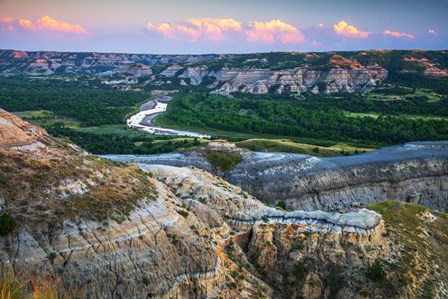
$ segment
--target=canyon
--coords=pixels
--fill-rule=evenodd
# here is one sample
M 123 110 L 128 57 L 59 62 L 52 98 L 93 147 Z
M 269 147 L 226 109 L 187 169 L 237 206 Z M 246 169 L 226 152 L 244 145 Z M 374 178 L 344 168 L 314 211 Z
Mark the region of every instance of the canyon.
M 305 210 L 267 206 L 272 199 L 268 197 L 260 201 L 247 186 L 237 187 L 229 178 L 244 178 L 253 184 L 250 175 L 269 178 L 278 184 L 287 177 L 300 181 L 292 173 L 312 169 L 314 164 L 339 165 L 334 161 L 302 156 L 245 152 L 229 144 L 214 141 L 206 150 L 237 152 L 245 158 L 228 173 L 214 168 L 200 152 L 180 153 L 179 164 L 194 160 L 203 162 L 175 166 L 163 165 L 160 155 L 153 163 L 119 155 L 121 161 L 135 161 L 137 165 L 128 165 L 93 156 L 67 141 L 52 137 L 43 130 L 0 110 L 0 160 L 0 197 L 2 201 L 1 220 L 13 218 L 17 225 L 0 236 L 0 258 L 2 276 L 37 277 L 48 275 L 60 278 L 58 288 L 63 292 L 89 297 L 119 298 L 292 298 L 296 297 L 315 298 L 338 296 L 346 298 L 371 297 L 392 297 L 403 298 L 430 295 L 437 299 L 448 296 L 446 254 L 447 238 L 446 231 L 448 215 L 412 204 L 389 201 L 350 208 L 348 199 L 345 211 L 323 211 L 320 206 L 302 203 Z M 446 174 L 446 143 L 416 143 L 386 150 L 387 161 L 406 171 L 406 163 L 419 159 L 428 169 L 421 170 L 442 177 Z M 375 153 L 352 157 L 354 162 L 340 161 L 339 167 L 366 167 L 359 160 L 365 160 L 374 165 L 382 163 Z M 445 209 L 446 194 L 441 188 L 439 196 L 445 200 L 420 202 L 441 210 Z M 394 161 L 393 150 L 404 151 L 402 161 Z M 270 197 L 280 191 L 271 187 Z M 288 192 L 294 193 L 298 190 L 293 186 Z M 374 272 L 379 262 L 382 270 Z M 289 161 L 286 168 L 281 162 Z M 418 150 L 408 148 L 423 146 Z M 389 177 L 390 181 L 402 179 Z

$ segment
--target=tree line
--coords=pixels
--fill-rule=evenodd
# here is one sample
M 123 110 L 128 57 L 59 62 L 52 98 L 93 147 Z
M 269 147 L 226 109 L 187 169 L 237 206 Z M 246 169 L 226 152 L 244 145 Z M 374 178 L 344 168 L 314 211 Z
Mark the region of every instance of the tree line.
M 56 115 L 74 118 L 80 121 L 82 126 L 97 126 L 107 124 L 115 124 L 124 123 L 127 114 L 135 110 L 134 106 L 148 98 L 149 94 L 144 92 L 120 91 L 93 81 L 71 81 L 67 82 L 62 80 L 50 79 L 33 80 L 20 77 L 0 77 L 0 107 L 8 111 L 48 110 L 53 111 Z
M 325 106 L 328 102 L 323 101 L 314 106 L 315 102 L 289 101 L 280 101 L 269 99 L 227 98 L 199 93 L 193 93 L 174 98 L 170 103 L 165 118 L 171 121 L 187 127 L 212 128 L 228 131 L 313 138 L 338 141 L 349 141 L 382 144 L 394 144 L 418 140 L 448 140 L 448 122 L 444 120 L 431 119 L 427 120 L 407 118 L 387 115 L 381 115 L 377 118 L 367 117 L 348 117 L 340 107 L 346 105 L 352 108 L 361 105 L 360 112 L 370 112 L 364 109 L 360 101 L 348 102 Z M 332 98 L 334 102 L 339 101 Z

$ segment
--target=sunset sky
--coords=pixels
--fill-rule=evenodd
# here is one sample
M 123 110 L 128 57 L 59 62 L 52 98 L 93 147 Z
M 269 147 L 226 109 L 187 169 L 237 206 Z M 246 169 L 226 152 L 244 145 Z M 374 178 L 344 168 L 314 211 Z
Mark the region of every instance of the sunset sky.
M 378 0 L 374 1 L 358 0 L 341 0 L 337 1 L 321 0 L 306 1 L 298 0 L 256 0 L 167 0 L 161 1 L 143 0 L 0 0 L 0 49 L 83 51 L 172 54 L 177 53 L 228 53 L 282 51 L 313 51 L 374 49 L 448 49 L 448 0 Z

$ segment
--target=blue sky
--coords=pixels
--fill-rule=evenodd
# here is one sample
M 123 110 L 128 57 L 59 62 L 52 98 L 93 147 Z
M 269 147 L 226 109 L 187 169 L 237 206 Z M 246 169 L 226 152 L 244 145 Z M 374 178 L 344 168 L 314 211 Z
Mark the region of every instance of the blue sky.
M 397 0 L 358 1 L 350 0 L 328 1 L 318 0 L 308 1 L 294 0 L 258 1 L 230 0 L 226 1 L 210 0 L 168 0 L 162 1 L 142 0 L 0 0 L 0 48 L 33 50 L 89 51 L 168 54 L 177 53 L 231 53 L 277 51 L 314 51 L 376 49 L 448 49 L 448 1 L 442 0 L 411 1 Z

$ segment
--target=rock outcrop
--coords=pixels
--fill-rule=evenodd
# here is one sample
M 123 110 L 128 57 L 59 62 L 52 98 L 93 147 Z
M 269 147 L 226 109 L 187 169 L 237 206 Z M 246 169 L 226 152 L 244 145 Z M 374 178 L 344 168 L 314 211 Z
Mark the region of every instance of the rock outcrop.
M 0 240 L 0 259 L 2 277 L 10 276 L 27 277 L 57 276 L 60 281 L 59 292 L 75 292 L 79 296 L 110 298 L 138 298 L 142 297 L 165 298 L 196 298 L 213 297 L 240 298 L 290 296 L 275 289 L 255 271 L 252 264 L 238 264 L 226 248 L 235 243 L 235 249 L 244 244 L 253 244 L 246 259 L 257 260 L 251 256 L 259 255 L 259 238 L 252 237 L 253 230 L 266 225 L 284 228 L 290 232 L 293 227 L 296 235 L 312 233 L 322 237 L 338 235 L 344 240 L 351 236 L 375 247 L 376 235 L 384 234 L 384 222 L 378 213 L 364 209 L 343 213 L 283 211 L 266 206 L 239 188 L 202 170 L 161 166 L 142 167 L 146 173 L 133 166 L 118 165 L 89 155 L 76 147 L 54 138 L 52 142 L 27 152 L 9 145 L 1 147 L 0 192 L 2 200 L 2 215 L 10 215 L 17 224 L 17 228 L 2 229 Z M 8 120 L 19 133 L 38 132 L 34 138 L 40 139 L 45 132 L 4 112 L 2 119 Z
M 117 165 L 90 155 L 75 146 L 56 139 L 31 150 L 17 147 L 17 141 L 3 138 L 0 150 L 0 189 L 2 226 L 0 237 L 0 249 L 1 277 L 18 277 L 22 279 L 55 276 L 60 280 L 59 291 L 63 293 L 69 292 L 84 297 L 119 298 L 170 298 L 237 297 L 238 291 L 226 284 L 230 279 L 226 268 L 237 266 L 223 254 L 221 237 L 229 230 L 222 216 L 210 207 L 203 207 L 204 214 L 214 214 L 214 219 L 202 218 L 187 210 L 180 198 L 176 197 L 167 186 L 132 166 Z M 50 138 L 44 131 L 3 111 L 1 121 L 8 125 L 1 136 L 10 136 L 9 127 L 18 136 L 29 136 L 25 142 L 36 142 L 44 136 Z M 254 297 L 259 285 L 264 283 L 248 273 L 245 298 Z M 17 224 L 4 227 L 3 216 Z M 269 286 L 265 285 L 263 295 L 269 294 Z
M 426 207 L 448 212 L 448 142 L 415 142 L 399 146 L 384 148 L 373 152 L 347 157 L 321 158 L 295 154 L 246 152 L 242 153 L 243 161 L 226 173 L 214 168 L 200 152 L 145 156 L 109 156 L 116 161 L 131 162 L 145 164 L 163 164 L 177 166 L 193 165 L 221 176 L 233 184 L 240 186 L 246 191 L 266 203 L 274 204 L 284 200 L 289 207 L 296 209 L 333 211 L 349 208 L 354 204 L 365 206 L 370 203 L 391 199 L 422 204 Z
M 41 128 L 32 125 L 10 114 L 4 110 L 0 108 L 0 147 L 8 147 L 28 145 L 32 144 L 39 141 L 48 136 L 45 130 Z
M 99 53 L 80 53 L 62 52 L 46 51 L 38 52 L 5 50 L 0 50 L 0 71 L 4 74 L 40 75 L 67 74 L 86 74 L 109 75 L 124 73 L 140 76 L 152 75 L 152 71 L 151 67 L 157 64 L 196 63 L 203 63 L 217 58 L 217 55 L 161 55 L 139 54 Z
M 387 76 L 387 70 L 381 67 L 377 67 L 349 69 L 333 68 L 327 71 L 320 71 L 301 68 L 279 71 L 275 71 L 268 69 L 229 69 L 225 68 L 217 72 L 209 71 L 203 67 L 188 67 L 180 77 L 190 79 L 191 85 L 199 85 L 205 77 L 217 79 L 208 86 L 214 93 L 223 94 L 228 94 L 236 92 L 259 94 L 275 93 L 280 94 L 286 91 L 297 93 L 309 92 L 320 93 L 353 92 L 368 91 L 379 85 Z
M 155 165 L 140 166 L 166 184 L 191 212 L 214 227 L 223 227 L 219 215 L 230 229 L 220 236 L 224 251 L 240 268 L 229 267 L 230 275 L 237 286 L 245 282 L 247 271 L 255 273 L 272 288 L 272 298 L 328 298 L 333 297 L 356 298 L 361 296 L 403 298 L 429 295 L 440 299 L 448 294 L 446 267 L 436 265 L 445 254 L 443 248 L 439 248 L 439 243 L 431 241 L 430 235 L 446 240 L 443 230 L 434 228 L 447 226 L 447 216 L 438 212 L 436 216 L 424 208 L 413 205 L 388 202 L 375 205 L 371 208 L 386 214 L 386 222 L 378 213 L 365 209 L 357 209 L 344 213 L 289 211 L 267 207 L 239 188 L 196 168 L 183 168 Z M 371 268 L 374 263 L 382 265 L 381 272 L 384 277 L 380 278 L 382 286 L 372 280 Z M 413 236 L 415 251 L 411 252 L 407 246 L 410 239 L 404 236 Z M 431 274 L 434 267 L 442 271 L 436 274 Z M 405 224 L 398 224 L 400 217 L 404 217 Z M 403 283 L 403 277 L 409 277 L 409 283 Z M 212 207 L 213 212 L 207 211 L 207 207 Z

